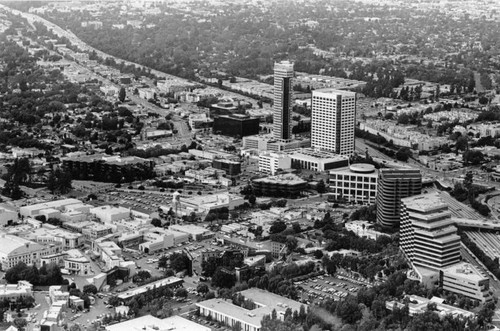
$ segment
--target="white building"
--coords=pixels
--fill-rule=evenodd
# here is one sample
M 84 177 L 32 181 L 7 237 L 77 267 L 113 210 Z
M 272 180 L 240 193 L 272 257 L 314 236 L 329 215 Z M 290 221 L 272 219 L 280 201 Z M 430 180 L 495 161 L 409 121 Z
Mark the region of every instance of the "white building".
M 316 171 L 325 171 L 337 168 L 348 166 L 349 160 L 347 156 L 340 155 L 325 151 L 317 150 L 310 148 L 303 148 L 305 149 L 300 149 L 290 152 L 289 155 L 291 159 L 292 164 L 292 168 L 297 168 Z
M 2 270 L 10 269 L 20 262 L 24 262 L 28 266 L 35 264 L 39 265 L 41 257 L 61 252 L 61 245 L 52 244 L 48 245 L 43 245 L 15 236 L 2 233 L 0 235 L 0 262 Z
M 42 210 L 47 209 L 54 209 L 61 210 L 67 208 L 71 205 L 82 205 L 82 201 L 75 199 L 62 199 L 64 200 L 59 200 L 46 202 L 27 206 L 20 207 L 20 212 L 21 216 L 26 217 L 34 217 L 40 215 Z
M 442 286 L 444 290 L 459 294 L 483 302 L 488 302 L 494 300 L 489 287 L 489 278 L 485 275 L 484 275 L 472 265 L 466 262 L 461 262 L 446 268 L 442 269 Z
M 0 300 L 8 300 L 14 303 L 18 298 L 23 297 L 29 297 L 33 296 L 32 291 L 32 284 L 26 281 L 18 281 L 18 284 L 0 284 Z
M 106 326 L 106 331 L 156 331 L 160 330 L 179 331 L 210 331 L 211 329 L 176 315 L 163 319 L 156 318 L 150 315 L 140 317 L 112 325 Z
M 290 169 L 292 160 L 286 153 L 280 152 L 263 152 L 259 155 L 259 159 L 258 163 L 259 167 L 259 171 L 266 174 L 275 175 L 279 169 L 283 170 L 286 169 Z
M 312 111 L 311 134 L 311 146 L 314 148 L 322 149 L 342 155 L 351 155 L 354 151 L 354 142 L 356 111 L 356 93 L 352 92 L 330 89 L 321 89 L 312 92 Z
M 219 298 L 203 301 L 196 304 L 200 311 L 200 315 L 205 316 L 209 316 L 214 320 L 219 321 L 231 328 L 239 322 L 241 330 L 250 331 L 259 331 L 261 327 L 261 321 L 265 315 L 271 315 L 273 310 L 275 310 L 279 319 L 283 320 L 286 310 L 290 308 L 293 311 L 300 312 L 301 303 L 272 293 L 267 291 L 255 288 L 252 288 L 239 293 L 244 297 L 254 302 L 256 307 L 255 309 L 249 310 L 233 304 L 230 300 L 226 300 Z
M 359 164 L 354 164 L 347 168 L 343 168 L 332 170 L 330 172 L 330 190 L 337 200 L 345 199 L 346 201 L 367 204 L 375 203 L 376 197 L 378 176 L 378 172 L 372 164 L 357 163 Z
M 89 259 L 78 250 L 74 249 L 67 251 L 64 260 L 64 267 L 70 274 L 83 275 L 83 276 L 92 274 L 91 264 Z
M 118 207 L 112 206 L 106 205 L 108 206 L 101 206 L 90 209 L 90 213 L 94 215 L 98 218 L 105 223 L 109 223 L 120 220 L 130 218 L 130 210 L 126 208 L 122 207 Z
M 18 221 L 18 214 L 16 211 L 5 206 L 0 206 L 0 228 Z

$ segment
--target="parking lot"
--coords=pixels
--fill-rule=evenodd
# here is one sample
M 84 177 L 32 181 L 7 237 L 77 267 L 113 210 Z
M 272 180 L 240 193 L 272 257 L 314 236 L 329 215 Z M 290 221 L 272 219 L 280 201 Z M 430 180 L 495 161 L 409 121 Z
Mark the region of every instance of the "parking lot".
M 308 304 L 312 303 L 316 300 L 320 300 L 330 298 L 337 300 L 344 298 L 350 294 L 356 294 L 360 287 L 365 286 L 363 285 L 357 284 L 350 280 L 346 279 L 340 279 L 337 277 L 323 275 L 319 276 L 313 277 L 303 281 L 295 282 L 295 284 L 299 291 L 300 300 Z

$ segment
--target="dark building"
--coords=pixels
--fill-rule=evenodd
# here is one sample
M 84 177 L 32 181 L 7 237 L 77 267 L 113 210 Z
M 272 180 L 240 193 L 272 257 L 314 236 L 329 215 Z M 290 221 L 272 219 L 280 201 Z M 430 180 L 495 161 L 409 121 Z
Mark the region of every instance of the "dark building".
M 154 162 L 149 160 L 131 156 L 129 157 L 111 157 L 107 155 L 95 154 L 97 155 L 89 155 L 78 157 L 74 157 L 63 159 L 63 168 L 71 173 L 73 179 L 88 180 L 92 180 L 106 182 L 114 182 L 119 183 L 120 181 L 129 182 L 136 180 L 141 180 L 153 178 L 153 174 Z
M 235 176 L 240 174 L 241 172 L 241 162 L 237 161 L 230 160 L 224 159 L 214 159 L 212 163 L 212 167 L 219 170 L 224 170 L 228 176 Z
M 241 137 L 247 136 L 259 134 L 259 118 L 253 117 L 247 115 L 235 114 L 230 115 L 223 115 L 215 117 L 213 125 L 213 133 L 236 137 L 238 136 Z
M 276 197 L 297 198 L 301 195 L 302 192 L 306 190 L 307 186 L 307 182 L 303 180 L 299 177 L 291 174 L 284 174 L 284 175 L 262 178 L 252 180 L 252 187 L 257 196 L 263 195 L 264 196 Z
M 422 187 L 422 176 L 420 170 L 416 169 L 381 169 L 379 173 L 377 192 L 377 223 L 385 227 L 398 227 L 400 222 L 400 215 L 401 199 L 404 198 L 420 194 Z

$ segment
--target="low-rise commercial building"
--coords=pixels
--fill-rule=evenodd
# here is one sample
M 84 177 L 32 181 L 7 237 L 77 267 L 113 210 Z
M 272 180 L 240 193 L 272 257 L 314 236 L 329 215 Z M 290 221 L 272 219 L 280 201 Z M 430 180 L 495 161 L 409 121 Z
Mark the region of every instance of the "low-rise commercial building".
M 408 303 L 409 315 L 412 316 L 419 314 L 425 313 L 428 309 L 429 302 L 430 303 L 436 304 L 436 308 L 435 312 L 439 314 L 441 318 L 447 315 L 455 317 L 470 318 L 474 319 L 476 315 L 472 312 L 449 305 L 443 304 L 443 299 L 435 297 L 429 299 L 414 295 L 407 296 L 409 302 Z M 406 304 L 402 302 L 394 301 L 387 301 L 385 305 L 388 310 L 392 311 L 396 307 L 400 309 L 404 308 Z
M 254 303 L 254 309 L 247 309 L 233 304 L 231 300 L 226 300 L 219 298 L 203 301 L 196 304 L 200 311 L 200 315 L 208 317 L 209 316 L 214 320 L 218 321 L 226 325 L 230 328 L 239 323 L 242 330 L 249 331 L 259 331 L 261 328 L 261 322 L 264 316 L 269 315 L 275 310 L 278 318 L 283 320 L 287 309 L 299 312 L 302 304 L 296 301 L 272 293 L 267 291 L 255 288 L 239 292 L 244 298 Z
M 164 278 L 159 280 L 127 291 L 118 295 L 118 298 L 124 301 L 128 300 L 132 298 L 137 295 L 142 294 L 153 288 L 158 289 L 162 287 L 177 288 L 181 286 L 183 282 L 183 279 L 177 277 L 171 276 L 173 277 Z
M 11 302 L 15 302 L 18 298 L 31 297 L 33 296 L 32 289 L 33 285 L 26 281 L 18 281 L 18 284 L 0 284 L 0 299 L 1 301 L 5 300 L 9 300 Z
M 163 319 L 156 318 L 150 315 L 140 317 L 112 325 L 106 326 L 105 330 L 108 331 L 157 331 L 161 330 L 176 331 L 210 331 L 211 329 L 176 315 Z
M 489 287 L 489 278 L 485 275 L 484 275 L 472 265 L 466 262 L 461 262 L 441 270 L 441 277 L 443 290 L 462 295 L 481 302 L 489 302 L 493 300 L 493 297 Z
M 224 115 L 218 116 L 214 118 L 213 127 L 213 133 L 236 137 L 241 137 L 255 135 L 259 133 L 259 125 L 260 121 L 259 118 L 241 114 L 233 114 L 229 115 Z
M 2 270 L 10 269 L 20 262 L 22 262 L 28 265 L 34 265 L 32 264 L 40 265 L 40 259 L 44 256 L 58 253 L 62 251 L 62 248 L 60 244 L 50 244 L 44 245 L 12 235 L 8 235 L 4 233 L 0 233 L 0 262 Z
M 307 186 L 307 182 L 301 178 L 295 175 L 291 174 L 284 174 L 270 177 L 266 177 L 252 180 L 252 185 L 253 189 L 257 194 L 255 195 L 260 195 L 276 197 L 285 197 L 296 198 L 300 196 Z
M 51 201 L 37 204 L 20 207 L 20 213 L 22 217 L 34 217 L 40 215 L 42 210 L 49 209 L 63 210 L 65 208 L 69 208 L 70 205 L 80 205 L 83 203 L 79 200 L 75 199 L 65 199 L 61 200 Z
M 259 172 L 266 174 L 275 175 L 280 170 L 291 169 L 291 160 L 290 156 L 285 153 L 281 152 L 273 152 L 268 151 L 260 153 L 259 158 L 258 164 L 259 168 Z
M 325 151 L 319 150 L 315 150 L 311 148 L 303 148 L 290 152 L 289 155 L 291 159 L 291 167 L 295 169 L 301 169 L 317 171 L 326 171 L 337 168 L 345 167 L 349 165 L 349 160 L 347 156 L 340 155 L 333 153 Z
M 0 227 L 6 227 L 4 226 L 10 225 L 18 221 L 18 213 L 12 208 L 10 208 L 6 206 L 0 205 Z
M 105 206 L 101 206 L 90 209 L 91 214 L 96 216 L 101 221 L 105 223 L 111 223 L 119 220 L 126 219 L 130 218 L 130 214 L 131 212 L 128 208 L 112 206 L 107 205 Z

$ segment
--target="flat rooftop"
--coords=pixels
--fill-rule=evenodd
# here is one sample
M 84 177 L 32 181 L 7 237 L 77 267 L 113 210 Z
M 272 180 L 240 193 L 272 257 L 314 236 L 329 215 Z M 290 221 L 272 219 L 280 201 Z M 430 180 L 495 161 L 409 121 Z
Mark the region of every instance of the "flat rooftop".
M 476 269 L 476 267 L 466 262 L 461 262 L 443 269 L 442 270 L 444 274 L 454 277 L 461 278 L 466 278 L 476 282 L 488 279 L 488 278 L 482 275 L 480 271 Z
M 147 292 L 150 289 L 157 288 L 173 284 L 184 281 L 180 278 L 176 277 L 168 277 L 145 285 L 128 291 L 124 293 L 119 294 L 118 297 L 119 298 L 123 300 L 126 300 L 136 295 Z
M 404 198 L 400 200 L 406 205 L 407 209 L 410 209 L 422 212 L 425 212 L 434 210 L 439 209 L 444 207 L 448 208 L 448 206 L 442 199 L 440 194 L 436 192 L 431 193 L 423 194 L 415 196 Z
M 325 88 L 323 89 L 313 90 L 312 93 L 313 97 L 316 96 L 325 96 L 330 97 L 333 95 L 340 95 L 344 97 L 355 97 L 357 93 L 348 91 L 335 89 L 331 88 Z
M 161 331 L 210 331 L 211 329 L 186 319 L 180 316 L 173 316 L 163 319 L 162 319 L 148 315 L 133 319 L 105 327 L 107 331 Z
M 282 184 L 295 185 L 306 184 L 307 182 L 301 178 L 295 175 L 291 174 L 282 174 L 284 175 L 271 176 L 263 178 L 255 179 L 252 181 L 257 183 L 261 182 L 275 184 Z
M 250 310 L 234 305 L 231 300 L 225 300 L 218 298 L 208 300 L 195 304 L 199 307 L 203 307 L 211 310 L 216 311 L 242 321 L 257 328 L 261 328 L 261 321 L 265 315 L 270 315 L 274 309 L 279 316 L 284 315 L 286 310 L 289 308 L 293 311 L 299 311 L 302 304 L 301 303 L 258 288 L 252 288 L 239 293 L 244 297 L 251 300 L 256 304 L 257 308 Z M 308 308 L 305 304 L 304 308 Z

